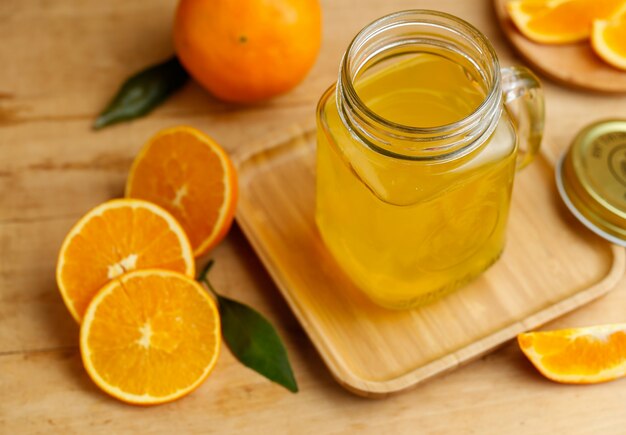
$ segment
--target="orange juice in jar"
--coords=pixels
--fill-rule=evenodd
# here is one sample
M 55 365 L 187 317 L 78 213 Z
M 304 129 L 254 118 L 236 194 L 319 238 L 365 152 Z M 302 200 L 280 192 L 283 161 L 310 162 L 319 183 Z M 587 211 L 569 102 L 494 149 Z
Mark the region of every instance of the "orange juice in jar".
M 539 84 L 534 75 L 521 67 L 500 70 L 495 52 L 485 37 L 468 23 L 447 14 L 418 10 L 401 12 L 384 17 L 363 29 L 351 43 L 342 61 L 338 82 L 323 95 L 318 106 L 318 125 L 316 221 L 324 241 L 338 263 L 362 291 L 378 304 L 391 308 L 409 308 L 429 302 L 456 289 L 481 273 L 497 260 L 503 249 L 512 185 L 516 169 L 528 163 L 539 148 L 543 126 L 543 101 Z M 520 120 L 513 121 L 506 107 L 513 102 L 521 103 Z M 518 142 L 522 143 L 526 151 L 518 151 Z

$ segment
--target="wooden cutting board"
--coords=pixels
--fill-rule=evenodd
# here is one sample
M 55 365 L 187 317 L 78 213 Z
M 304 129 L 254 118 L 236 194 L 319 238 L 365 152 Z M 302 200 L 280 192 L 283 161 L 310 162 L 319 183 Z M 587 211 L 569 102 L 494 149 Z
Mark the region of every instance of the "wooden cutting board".
M 508 241 L 502 258 L 483 275 L 464 288 L 434 303 L 413 310 L 391 311 L 378 307 L 364 297 L 328 253 L 317 231 L 314 221 L 315 164 L 315 130 L 297 130 L 286 131 L 282 137 L 272 138 L 238 156 L 240 191 L 237 220 L 299 320 L 337 381 L 352 392 L 369 397 L 381 397 L 410 388 L 425 380 L 469 362 L 522 332 L 554 319 L 608 292 L 624 273 L 626 252 L 595 236 L 579 224 L 564 207 L 556 192 L 553 164 L 542 154 L 516 177 L 507 236 Z
M 509 17 L 505 7 L 508 0 L 494 0 L 495 11 L 502 31 L 517 52 L 529 65 L 533 70 L 561 83 L 569 86 L 603 92 L 620 93 L 626 92 L 626 71 L 621 71 L 609 65 L 600 59 L 593 51 L 589 41 L 563 45 L 554 45 L 538 44 L 530 40 L 520 33 Z

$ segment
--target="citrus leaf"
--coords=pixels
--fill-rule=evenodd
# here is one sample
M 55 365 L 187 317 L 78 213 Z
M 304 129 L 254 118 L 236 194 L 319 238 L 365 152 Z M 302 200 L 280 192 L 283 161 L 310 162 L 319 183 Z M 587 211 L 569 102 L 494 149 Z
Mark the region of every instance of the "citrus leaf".
M 294 393 L 299 390 L 288 358 L 287 352 L 278 334 L 269 321 L 258 312 L 249 306 L 229 298 L 219 295 L 212 286 L 207 277 L 208 270 L 213 266 L 213 260 L 211 260 L 199 275 L 199 281 L 204 282 L 217 298 L 221 318 L 222 334 L 225 342 L 235 357 L 243 364 L 272 381 L 277 383 Z
M 157 65 L 149 67 L 128 78 L 122 85 L 113 99 L 96 120 L 93 125 L 93 129 L 99 129 L 109 125 L 143 116 L 151 111 L 187 82 L 189 76 L 175 56 Z
M 277 333 L 273 327 L 260 313 L 248 306 L 239 302 L 222 296 L 218 296 L 220 314 L 222 321 L 222 333 L 225 341 L 233 354 L 240 362 L 269 379 L 283 386 L 292 392 L 298 392 L 298 387 L 288 360 L 286 350 Z

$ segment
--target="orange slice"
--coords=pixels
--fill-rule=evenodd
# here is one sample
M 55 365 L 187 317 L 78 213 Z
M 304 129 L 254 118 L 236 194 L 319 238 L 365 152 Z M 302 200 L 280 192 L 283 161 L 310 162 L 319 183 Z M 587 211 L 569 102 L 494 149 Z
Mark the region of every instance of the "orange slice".
M 540 332 L 523 333 L 518 336 L 518 342 L 521 349 L 528 358 L 543 375 L 554 381 L 564 383 L 585 384 L 609 381 L 626 375 L 626 324 L 611 324 L 605 325 Z
M 190 244 L 182 228 L 170 214 L 156 205 L 140 200 L 119 199 L 106 202 L 88 212 L 70 231 L 63 242 L 59 255 L 56 272 L 57 283 L 64 301 L 72 316 L 80 322 L 89 303 L 98 290 L 110 280 L 122 274 L 135 269 L 160 268 L 182 272 L 190 276 L 194 276 L 195 266 Z
M 223 149 L 205 134 L 191 127 L 174 127 L 160 132 L 145 145 L 133 163 L 126 187 L 126 197 L 144 199 L 156 203 L 169 211 L 181 224 L 190 240 L 195 256 L 200 256 L 218 244 L 226 235 L 234 217 L 237 193 L 237 185 L 235 169 L 230 159 Z
M 617 68 L 626 70 L 626 14 L 623 14 L 621 17 L 613 20 L 594 20 L 592 34 L 592 46 L 595 52 L 604 60 L 611 65 Z
M 214 302 L 197 282 L 179 273 L 161 270 L 143 270 L 129 273 L 110 282 L 99 291 L 88 307 L 80 330 L 80 347 L 84 365 L 90 377 L 105 392 L 123 401 L 134 404 L 157 404 L 171 401 L 190 393 L 205 380 L 215 365 L 220 349 L 220 321 L 218 311 Z
M 536 42 L 551 44 L 564 44 L 584 40 L 590 37 L 594 20 L 604 20 L 619 15 L 626 7 L 626 0 L 511 0 L 506 6 L 512 20 L 523 35 Z

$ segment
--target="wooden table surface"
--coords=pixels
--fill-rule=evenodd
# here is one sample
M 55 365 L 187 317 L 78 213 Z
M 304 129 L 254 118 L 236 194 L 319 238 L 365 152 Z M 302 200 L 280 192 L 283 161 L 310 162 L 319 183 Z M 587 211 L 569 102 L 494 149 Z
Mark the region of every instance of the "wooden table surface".
M 282 129 L 311 122 L 318 97 L 336 77 L 339 59 L 352 36 L 369 21 L 389 12 L 411 8 L 427 8 L 448 11 L 475 24 L 491 39 L 504 65 L 519 63 L 498 29 L 490 0 L 423 0 L 413 1 L 359 0 L 324 0 L 324 41 L 318 61 L 305 82 L 289 94 L 256 106 L 238 107 L 218 102 L 193 82 L 145 119 L 93 133 L 90 124 L 127 74 L 172 54 L 171 25 L 175 0 L 122 1 L 68 0 L 4 0 L 0 1 L 0 257 L 0 433 L 180 433 L 355 433 L 625 433 L 626 380 L 591 386 L 565 386 L 549 382 L 537 374 L 513 343 L 471 364 L 400 395 L 377 401 L 359 398 L 343 390 L 330 375 L 237 226 L 213 254 L 216 264 L 212 276 L 216 288 L 257 308 L 271 318 L 286 341 L 301 391 L 295 396 L 245 368 L 224 349 L 212 375 L 195 393 L 170 405 L 142 408 L 122 404 L 100 392 L 83 370 L 77 345 L 78 327 L 67 312 L 55 287 L 54 268 L 61 239 L 80 215 L 98 203 L 121 195 L 127 171 L 135 153 L 149 137 L 162 128 L 185 123 L 208 132 L 230 151 L 241 150 Z M 564 149 L 579 129 L 594 120 L 626 115 L 626 97 L 595 94 L 560 87 L 546 80 L 547 130 L 545 145 L 554 153 Z M 608 296 L 546 326 L 559 327 L 626 321 L 626 279 Z

